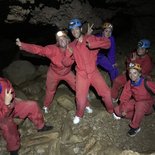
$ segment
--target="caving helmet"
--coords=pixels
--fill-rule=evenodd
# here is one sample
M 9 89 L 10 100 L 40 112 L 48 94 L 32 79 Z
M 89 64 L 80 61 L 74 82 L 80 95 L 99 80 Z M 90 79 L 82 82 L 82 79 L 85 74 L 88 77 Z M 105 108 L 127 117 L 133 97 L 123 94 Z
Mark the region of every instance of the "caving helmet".
M 103 24 L 102 27 L 104 29 L 111 28 L 109 29 L 113 30 L 113 25 L 110 23 L 107 22 Z
M 71 20 L 70 20 L 69 24 L 69 28 L 70 30 L 77 27 L 81 27 L 82 25 L 81 21 L 79 19 L 75 18 Z
M 135 69 L 139 71 L 140 73 L 142 69 L 140 64 L 134 63 L 129 63 L 129 65 L 128 69 Z
M 143 39 L 139 41 L 137 46 L 139 47 L 137 48 L 147 48 L 145 49 L 150 48 L 150 41 L 147 39 Z
M 56 39 L 58 42 L 59 37 L 64 37 L 69 40 L 67 41 L 70 42 L 71 41 L 67 34 L 67 32 L 63 31 L 58 31 L 56 34 Z
M 56 39 L 58 37 L 62 37 L 63 36 L 67 37 L 67 34 L 63 31 L 58 31 L 56 34 Z

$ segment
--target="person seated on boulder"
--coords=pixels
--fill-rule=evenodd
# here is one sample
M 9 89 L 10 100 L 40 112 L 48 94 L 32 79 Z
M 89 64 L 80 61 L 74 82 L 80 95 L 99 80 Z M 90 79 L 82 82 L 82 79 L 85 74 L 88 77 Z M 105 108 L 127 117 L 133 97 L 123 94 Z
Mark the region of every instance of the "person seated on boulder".
M 140 130 L 141 130 L 140 125 L 145 115 L 151 114 L 153 111 L 154 98 L 153 97 L 146 88 L 144 84 L 144 77 L 142 77 L 142 66 L 141 68 L 140 64 L 134 63 L 130 63 L 129 66 L 129 78 L 130 78 L 126 84 L 125 84 L 124 88 L 120 97 L 120 104 L 114 108 L 114 113 L 113 115 L 115 119 L 117 119 L 126 118 L 131 120 L 130 126 L 130 130 L 128 131 L 128 135 L 131 137 L 135 136 Z M 155 92 L 155 82 L 147 80 L 147 86 L 151 89 L 154 94 Z
M 111 46 L 110 47 L 106 52 L 101 49 L 98 54 L 97 59 L 97 65 L 101 66 L 101 68 L 108 72 L 109 75 L 111 80 L 111 83 L 113 83 L 113 81 L 118 75 L 119 74 L 116 61 L 116 57 L 115 40 L 113 36 L 112 37 L 113 25 L 111 23 L 105 22 L 102 27 L 102 29 L 103 29 L 101 33 L 97 34 L 96 36 L 100 37 L 104 37 L 109 38 L 111 42 Z
M 0 77 L 0 130 L 4 139 L 6 140 L 7 145 L 7 149 L 10 153 L 10 155 L 18 155 L 18 151 L 20 147 L 20 135 L 17 128 L 17 124 L 14 122 L 13 118 L 19 118 L 23 120 L 27 118 L 29 118 L 33 123 L 35 125 L 38 132 L 47 131 L 52 129 L 54 127 L 50 125 L 46 125 L 44 119 L 43 115 L 39 107 L 37 102 L 28 100 L 17 99 L 15 95 L 15 92 L 13 88 L 11 83 L 7 79 Z
M 128 69 L 128 64 L 132 62 L 133 63 L 137 63 L 141 65 L 142 69 L 142 76 L 144 77 L 151 78 L 151 76 L 150 75 L 153 69 L 153 62 L 151 56 L 149 55 L 150 41 L 147 39 L 143 39 L 138 42 L 137 49 L 131 52 L 130 53 L 125 62 L 126 66 Z M 115 103 L 118 101 L 119 97 L 119 95 L 122 89 L 126 83 L 129 79 L 128 73 L 127 69 L 125 70 L 127 71 L 123 71 L 123 74 L 121 74 L 115 78 L 114 82 L 113 80 L 113 85 L 111 89 L 111 93 L 114 104 Z

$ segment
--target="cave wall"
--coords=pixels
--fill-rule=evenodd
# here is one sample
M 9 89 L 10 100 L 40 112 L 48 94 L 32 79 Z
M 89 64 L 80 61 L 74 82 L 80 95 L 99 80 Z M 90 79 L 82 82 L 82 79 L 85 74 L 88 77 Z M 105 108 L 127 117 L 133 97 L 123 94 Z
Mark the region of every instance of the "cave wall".
M 99 2 L 91 0 L 30 0 L 16 0 L 12 1 L 6 0 L 0 0 L 0 19 L 1 27 L 0 36 L 1 62 L 8 62 L 4 66 L 8 65 L 12 59 L 17 58 L 16 54 L 18 55 L 17 49 L 15 45 L 15 38 L 19 37 L 25 41 L 43 45 L 55 42 L 54 41 L 54 33 L 59 29 L 67 29 L 69 20 L 72 18 L 80 18 L 83 22 L 88 23 L 94 23 L 94 33 L 100 32 L 101 24 L 105 21 L 110 21 L 114 26 L 114 34 L 118 39 L 123 37 L 126 44 L 131 43 L 132 41 L 136 42 L 142 38 L 147 38 L 151 40 L 153 48 L 155 43 L 155 26 L 154 28 L 155 20 L 155 1 L 153 0 L 103 0 Z M 4 61 L 4 58 L 8 60 L 9 61 Z M 10 57 L 6 56 L 10 54 Z

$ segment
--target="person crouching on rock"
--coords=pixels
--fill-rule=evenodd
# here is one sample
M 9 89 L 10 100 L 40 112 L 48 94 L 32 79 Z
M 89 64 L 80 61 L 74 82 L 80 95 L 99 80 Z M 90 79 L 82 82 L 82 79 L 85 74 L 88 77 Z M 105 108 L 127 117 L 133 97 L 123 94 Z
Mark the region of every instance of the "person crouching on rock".
M 153 109 L 154 99 L 145 87 L 144 82 L 145 79 L 141 76 L 141 71 L 142 69 L 140 65 L 136 63 L 130 63 L 129 66 L 129 76 L 130 80 L 125 84 L 123 91 L 120 98 L 120 104 L 116 107 L 114 109 L 115 115 L 114 113 L 114 118 L 118 119 L 122 118 L 120 117 L 126 118 L 131 120 L 130 126 L 130 130 L 128 131 L 128 135 L 131 137 L 135 136 L 140 130 L 141 130 L 140 125 L 144 116 L 152 113 Z M 155 82 L 147 80 L 147 86 L 151 89 L 154 94 L 155 92 Z

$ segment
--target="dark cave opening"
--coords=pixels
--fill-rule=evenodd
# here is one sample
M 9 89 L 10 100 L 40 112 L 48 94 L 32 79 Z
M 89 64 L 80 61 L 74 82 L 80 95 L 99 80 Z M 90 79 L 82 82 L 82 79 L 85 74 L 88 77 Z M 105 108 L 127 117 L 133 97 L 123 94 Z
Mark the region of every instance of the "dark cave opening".
M 35 65 L 39 65 L 40 64 L 45 65 L 49 65 L 49 60 L 46 58 L 41 57 L 37 56 L 37 57 L 33 55 L 29 54 L 30 55 L 26 56 L 20 52 L 18 48 L 15 44 L 15 39 L 18 38 L 19 38 L 24 42 L 32 43 L 44 46 L 46 45 L 55 43 L 55 34 L 58 29 L 59 28 L 49 25 L 34 25 L 26 23 L 16 23 L 12 24 L 1 24 L 1 29 L 2 31 L 0 33 L 0 41 L 3 45 L 0 52 L 1 53 L 0 62 L 0 70 L 1 70 L 6 67 L 14 60 L 19 59 L 24 60 L 28 60 Z

